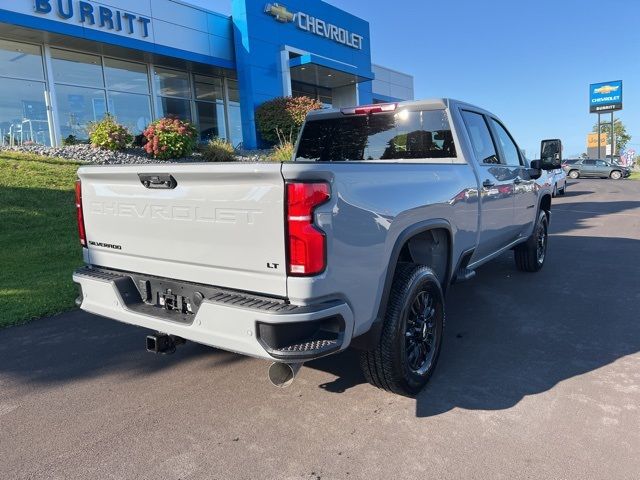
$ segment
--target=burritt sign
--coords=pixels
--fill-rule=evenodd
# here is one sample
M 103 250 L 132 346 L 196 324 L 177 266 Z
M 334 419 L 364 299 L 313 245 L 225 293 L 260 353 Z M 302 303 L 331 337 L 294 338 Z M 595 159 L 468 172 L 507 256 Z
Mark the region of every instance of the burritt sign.
M 60 20 L 79 23 L 85 26 L 91 26 L 116 32 L 121 32 L 131 35 L 139 34 L 143 38 L 149 37 L 149 26 L 151 19 L 128 12 L 101 5 L 93 4 L 85 1 L 65 0 L 34 0 L 34 12 L 43 15 L 55 15 Z
M 335 25 L 315 17 L 303 12 L 292 13 L 284 5 L 277 3 L 268 3 L 265 7 L 265 13 L 271 15 L 278 21 L 282 23 L 295 23 L 299 29 L 328 39 L 343 45 L 356 49 L 361 50 L 364 37 L 355 33 L 351 32 L 344 28 Z

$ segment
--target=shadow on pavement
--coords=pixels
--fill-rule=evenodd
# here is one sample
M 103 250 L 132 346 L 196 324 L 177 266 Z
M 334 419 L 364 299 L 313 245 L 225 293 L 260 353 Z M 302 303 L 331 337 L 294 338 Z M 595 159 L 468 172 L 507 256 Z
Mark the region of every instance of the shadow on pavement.
M 582 202 L 578 201 L 574 203 L 558 203 L 553 205 L 551 212 L 551 233 L 560 233 L 570 231 L 576 228 L 582 228 L 582 221 L 608 215 L 625 213 L 635 209 L 640 209 L 640 201 L 587 202 Z M 570 211 L 576 214 L 571 218 L 565 218 L 560 221 L 555 221 L 554 211 Z M 605 239 L 608 237 L 600 237 Z
M 634 201 L 564 203 L 555 207 L 572 213 L 552 221 L 549 257 L 544 269 L 536 275 L 516 271 L 511 252 L 480 268 L 476 280 L 453 286 L 447 299 L 447 329 L 442 355 L 432 380 L 416 400 L 417 417 L 436 415 L 455 408 L 491 410 L 510 408 L 528 395 L 547 391 L 559 382 L 595 370 L 640 350 L 640 324 L 637 320 L 636 306 L 640 300 L 640 287 L 630 282 L 640 269 L 640 240 L 603 237 L 568 236 L 560 233 L 587 228 L 583 222 L 596 217 L 640 208 L 640 202 Z M 348 351 L 340 355 L 309 363 L 310 367 L 330 372 L 339 378 L 320 387 L 326 390 L 339 393 L 365 381 L 358 368 L 358 352 Z
M 582 226 L 585 219 L 640 207 L 640 202 L 590 202 L 558 205 L 573 212 L 552 223 L 549 256 L 544 269 L 536 275 L 517 272 L 510 252 L 480 269 L 475 280 L 454 286 L 447 298 L 447 326 L 443 349 L 438 368 L 429 384 L 416 400 L 416 415 L 424 418 L 457 408 L 491 410 L 510 408 L 528 395 L 547 391 L 559 382 L 605 366 L 624 356 L 640 351 L 640 324 L 637 320 L 637 306 L 640 302 L 639 286 L 628 282 L 637 277 L 640 266 L 640 240 L 615 238 L 558 235 Z M 145 375 L 198 359 L 210 359 L 211 367 L 242 361 L 244 357 L 189 343 L 171 357 L 158 357 L 144 352 L 144 337 L 149 331 L 93 317 L 89 320 L 84 312 L 76 312 L 62 317 L 46 319 L 0 332 L 0 373 L 33 382 L 54 384 L 118 372 Z M 350 351 L 307 364 L 311 368 L 332 373 L 339 378 L 318 387 L 330 392 L 341 393 L 364 382 L 358 363 L 358 352 Z
M 640 241 L 625 239 L 555 236 L 551 239 L 552 251 L 550 261 L 540 273 L 533 275 L 513 271 L 511 258 L 505 257 L 479 270 L 475 284 L 462 284 L 453 288 L 448 300 L 448 331 L 438 369 L 430 383 L 417 399 L 416 412 L 419 417 L 435 415 L 456 408 L 494 410 L 512 407 L 526 396 L 546 391 L 560 382 L 600 368 L 628 355 L 640 351 L 640 325 L 637 321 L 636 305 L 640 299 L 640 289 L 628 283 L 640 266 L 638 261 L 628 262 L 632 255 L 637 255 Z M 605 251 L 619 252 L 616 260 L 600 254 Z M 583 252 L 578 259 L 571 256 L 577 251 Z M 585 258 L 595 258 L 601 261 L 584 261 Z
M 573 197 L 592 194 L 595 192 L 591 191 L 587 191 L 571 190 L 567 190 L 565 194 L 559 197 L 562 198 Z
M 536 275 L 517 272 L 510 253 L 479 269 L 476 280 L 452 288 L 447 300 L 447 329 L 438 368 L 429 384 L 416 400 L 416 416 L 421 417 L 436 415 L 456 408 L 490 410 L 511 408 L 526 396 L 547 391 L 560 382 L 605 366 L 620 358 L 640 351 L 640 324 L 637 320 L 636 306 L 640 298 L 640 288 L 627 284 L 640 267 L 639 262 L 627 261 L 640 250 L 640 240 L 555 236 L 551 238 L 552 252 L 545 268 Z M 350 350 L 342 354 L 310 363 L 309 367 L 329 372 L 339 377 L 334 381 L 319 387 L 338 394 L 365 381 L 358 368 L 358 352 Z M 603 250 L 620 252 L 616 261 L 600 256 L 602 262 L 567 261 L 576 250 L 584 255 L 598 257 Z
M 0 373 L 18 378 L 22 381 L 50 384 L 63 383 L 118 372 L 142 376 L 177 366 L 196 359 L 209 359 L 214 366 L 242 361 L 244 357 L 190 342 L 178 349 L 175 354 L 166 356 L 150 354 L 145 349 L 145 338 L 151 331 L 144 329 L 125 325 L 115 321 L 90 315 L 81 311 L 75 311 L 61 316 L 38 320 L 26 325 L 6 329 L 0 333 Z

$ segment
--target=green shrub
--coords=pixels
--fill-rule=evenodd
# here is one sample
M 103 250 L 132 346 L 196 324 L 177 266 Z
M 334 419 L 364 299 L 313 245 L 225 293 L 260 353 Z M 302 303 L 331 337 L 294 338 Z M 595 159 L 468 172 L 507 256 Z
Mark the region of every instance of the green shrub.
M 263 139 L 274 144 L 287 142 L 291 143 L 296 139 L 307 114 L 311 111 L 322 108 L 322 104 L 317 100 L 304 96 L 302 97 L 280 97 L 266 102 L 259 106 L 256 111 L 256 121 L 257 127 Z
M 236 161 L 235 152 L 234 148 L 227 140 L 219 138 L 214 138 L 207 143 L 202 149 L 203 158 L 207 161 L 212 162 L 231 162 Z
M 282 162 L 291 161 L 294 151 L 295 145 L 291 142 L 285 142 L 276 146 L 273 151 L 269 158 L 269 160 L 277 162 Z
M 194 126 L 188 122 L 182 121 L 176 118 L 164 118 L 151 123 L 143 133 L 147 141 L 144 147 L 145 151 L 151 156 L 155 158 L 164 160 L 182 158 L 192 154 L 196 146 L 197 132 Z
M 133 137 L 125 126 L 118 124 L 113 115 L 107 114 L 101 121 L 93 122 L 89 125 L 89 138 L 91 143 L 94 147 L 113 151 L 125 149 L 132 141 Z

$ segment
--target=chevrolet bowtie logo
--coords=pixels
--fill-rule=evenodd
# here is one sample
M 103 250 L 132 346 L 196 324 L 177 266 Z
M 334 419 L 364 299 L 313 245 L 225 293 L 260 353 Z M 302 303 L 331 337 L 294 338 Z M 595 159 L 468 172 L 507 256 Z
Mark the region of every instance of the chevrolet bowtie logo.
M 616 92 L 620 88 L 619 86 L 605 85 L 601 87 L 600 88 L 594 89 L 594 93 L 599 94 L 608 94 L 614 92 Z
M 278 21 L 284 23 L 293 22 L 295 17 L 294 13 L 288 11 L 286 7 L 277 3 L 270 4 L 270 3 L 265 6 L 265 13 L 266 13 L 272 16 Z

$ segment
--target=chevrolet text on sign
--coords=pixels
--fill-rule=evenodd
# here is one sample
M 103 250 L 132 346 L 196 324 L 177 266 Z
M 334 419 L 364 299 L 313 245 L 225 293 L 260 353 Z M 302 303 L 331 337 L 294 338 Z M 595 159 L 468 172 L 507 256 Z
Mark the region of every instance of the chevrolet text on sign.
M 323 20 L 302 12 L 295 13 L 291 12 L 283 5 L 276 3 L 268 3 L 265 7 L 265 13 L 271 15 L 279 22 L 284 23 L 295 22 L 297 27 L 301 30 L 320 36 L 355 49 L 361 50 L 364 36 L 353 33 L 344 28 L 332 24 Z
M 618 110 L 622 110 L 622 81 L 611 81 L 613 82 L 608 82 L 593 84 L 590 85 L 590 113 L 599 113 Z

